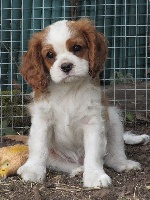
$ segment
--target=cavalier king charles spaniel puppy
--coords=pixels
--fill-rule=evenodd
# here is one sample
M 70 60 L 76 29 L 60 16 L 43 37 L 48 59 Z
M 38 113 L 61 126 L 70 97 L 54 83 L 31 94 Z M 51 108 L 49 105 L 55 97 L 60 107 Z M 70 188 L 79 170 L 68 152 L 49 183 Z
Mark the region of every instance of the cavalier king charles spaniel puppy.
M 104 63 L 108 53 L 107 43 L 104 35 L 97 31 L 90 20 L 86 19 L 82 19 L 77 21 L 59 21 L 47 27 L 40 32 L 34 34 L 29 43 L 28 50 L 23 56 L 21 72 L 24 78 L 30 85 L 33 89 L 33 100 L 29 107 L 32 122 L 28 144 L 29 146 L 29 156 L 27 162 L 17 170 L 18 172 L 25 181 L 35 181 L 42 182 L 46 174 L 46 168 L 50 167 L 52 169 L 69 173 L 73 176 L 80 172 L 83 172 L 83 183 L 85 187 L 106 187 L 111 184 L 111 179 L 104 171 L 103 165 L 113 168 L 115 171 L 120 172 L 124 170 L 140 169 L 140 163 L 127 159 L 124 148 L 124 141 L 131 144 L 138 143 L 147 143 L 150 137 L 146 135 L 135 136 L 129 132 L 123 135 L 124 132 L 121 118 L 117 108 L 109 106 L 103 92 L 99 85 L 98 75 L 103 69 Z

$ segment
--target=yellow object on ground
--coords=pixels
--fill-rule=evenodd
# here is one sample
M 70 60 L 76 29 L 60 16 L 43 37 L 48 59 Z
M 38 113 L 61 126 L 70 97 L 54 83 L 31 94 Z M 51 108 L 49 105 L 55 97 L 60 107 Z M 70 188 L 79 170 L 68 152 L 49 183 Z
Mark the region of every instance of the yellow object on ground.
M 17 144 L 13 146 L 9 146 L 0 148 L 0 178 L 6 178 L 7 176 L 16 174 L 17 170 L 25 163 L 28 157 L 28 146 L 21 144 Z

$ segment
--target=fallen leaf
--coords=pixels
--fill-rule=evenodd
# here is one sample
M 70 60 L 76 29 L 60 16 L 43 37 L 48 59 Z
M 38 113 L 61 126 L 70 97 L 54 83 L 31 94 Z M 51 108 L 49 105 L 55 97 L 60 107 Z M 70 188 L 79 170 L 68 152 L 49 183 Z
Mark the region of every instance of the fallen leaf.
M 145 187 L 150 190 L 150 185 L 148 186 Z

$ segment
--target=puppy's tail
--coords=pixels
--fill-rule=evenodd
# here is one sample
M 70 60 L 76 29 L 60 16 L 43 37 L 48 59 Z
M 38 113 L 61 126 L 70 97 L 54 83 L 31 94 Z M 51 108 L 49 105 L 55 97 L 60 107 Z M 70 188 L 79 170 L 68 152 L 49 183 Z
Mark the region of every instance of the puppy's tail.
M 134 145 L 137 144 L 143 144 L 143 145 L 147 144 L 150 140 L 150 136 L 145 134 L 140 135 L 136 135 L 129 131 L 128 131 L 126 132 L 125 132 L 123 136 L 124 140 L 125 143 L 128 144 Z

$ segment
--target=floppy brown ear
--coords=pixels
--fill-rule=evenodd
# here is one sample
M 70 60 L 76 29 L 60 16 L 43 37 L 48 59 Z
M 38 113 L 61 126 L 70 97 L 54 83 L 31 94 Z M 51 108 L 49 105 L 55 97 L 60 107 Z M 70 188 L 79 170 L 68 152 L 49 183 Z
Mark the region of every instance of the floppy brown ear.
M 28 49 L 28 50 L 23 56 L 22 60 L 21 73 L 24 78 L 29 84 L 33 89 L 38 91 L 43 92 L 46 90 L 48 84 L 48 80 L 46 70 L 41 53 L 41 37 L 42 37 L 41 33 L 42 32 L 34 34 L 34 35 L 29 42 Z
M 90 75 L 93 77 L 95 77 L 97 73 L 101 73 L 102 72 L 104 68 L 104 64 L 106 60 L 108 53 L 108 49 L 105 36 L 103 34 L 96 31 L 95 34 L 95 38 L 94 45 L 90 45 L 89 48 L 89 52 L 90 68 Z
M 103 72 L 104 64 L 104 63 L 107 57 L 108 51 L 108 49 L 105 36 L 101 33 L 98 32 L 91 21 L 89 19 L 85 18 L 86 19 L 82 19 L 75 22 L 74 24 L 79 31 L 81 31 L 87 42 L 89 50 L 89 55 L 90 71 L 89 71 L 91 76 L 94 78 L 96 75 L 96 74 L 101 72 L 102 70 Z

